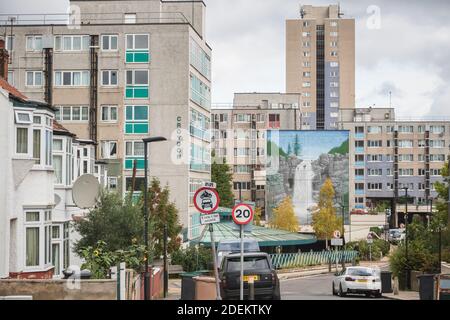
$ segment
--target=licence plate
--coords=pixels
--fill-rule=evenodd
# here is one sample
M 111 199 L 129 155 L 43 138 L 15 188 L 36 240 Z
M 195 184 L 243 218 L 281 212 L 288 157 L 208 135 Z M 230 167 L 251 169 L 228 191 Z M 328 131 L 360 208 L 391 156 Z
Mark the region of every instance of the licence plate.
M 255 281 L 259 281 L 260 279 L 260 277 L 255 275 L 251 275 L 249 276 L 245 276 L 243 277 L 244 281 L 245 282 L 249 282 L 250 278 L 252 278 L 254 282 Z
M 360 279 L 355 282 L 364 283 L 365 283 L 369 280 L 365 279 Z

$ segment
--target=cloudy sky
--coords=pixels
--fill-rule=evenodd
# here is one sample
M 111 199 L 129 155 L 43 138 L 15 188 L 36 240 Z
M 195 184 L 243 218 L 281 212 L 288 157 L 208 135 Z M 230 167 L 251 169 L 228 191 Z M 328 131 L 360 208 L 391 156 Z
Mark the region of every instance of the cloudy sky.
M 406 118 L 450 116 L 450 20 L 448 16 L 450 1 L 444 0 L 415 1 L 401 0 L 340 0 L 341 8 L 345 15 L 356 19 L 356 92 L 357 106 L 386 106 L 389 102 L 389 92 L 392 92 L 392 103 L 396 108 L 398 117 Z M 207 7 L 207 40 L 213 49 L 213 103 L 230 103 L 234 92 L 285 92 L 285 19 L 299 17 L 299 4 L 325 5 L 337 2 L 329 0 L 205 0 Z M 0 0 L 0 13 L 18 13 L 65 12 L 68 5 L 68 0 L 15 0 Z M 380 19 L 376 20 L 378 9 Z

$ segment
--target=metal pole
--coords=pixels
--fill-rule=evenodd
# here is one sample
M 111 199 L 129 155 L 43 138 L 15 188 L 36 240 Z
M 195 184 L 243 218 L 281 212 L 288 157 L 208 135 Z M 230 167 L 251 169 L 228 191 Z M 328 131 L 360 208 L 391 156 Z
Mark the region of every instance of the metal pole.
M 168 227 L 166 224 L 164 227 L 164 273 L 164 298 L 167 298 L 168 294 L 168 279 L 169 275 L 168 270 L 168 245 Z
M 243 232 L 243 225 L 240 225 L 240 249 L 241 253 L 240 273 L 240 299 L 241 301 L 244 300 L 244 278 L 243 280 L 244 274 L 244 251 Z
M 144 233 L 145 253 L 144 288 L 144 300 L 150 300 L 150 291 L 149 274 L 148 270 L 149 266 L 148 259 L 149 248 L 148 229 L 148 194 L 147 196 L 148 190 L 148 156 L 147 143 L 144 143 L 144 150 L 145 172 L 145 179 L 144 202 Z
M 335 246 L 336 260 L 335 258 L 336 268 L 336 272 L 338 272 L 338 248 L 339 247 Z
M 220 288 L 219 279 L 218 269 L 217 262 L 216 250 L 215 246 L 214 231 L 213 224 L 210 224 L 209 227 L 210 235 L 211 239 L 211 243 L 213 259 L 214 272 L 216 285 L 216 300 L 221 300 Z
M 438 251 L 439 249 L 438 255 L 439 268 L 438 270 L 440 275 L 442 272 L 442 243 L 441 239 L 442 237 L 442 233 L 441 226 L 439 226 L 439 240 Z
M 255 300 L 255 294 L 254 285 L 254 281 L 253 277 L 250 277 L 249 280 L 249 284 L 248 282 L 249 288 L 249 300 Z
M 372 248 L 371 250 L 372 246 L 371 243 L 370 245 L 369 243 L 369 261 L 372 261 Z

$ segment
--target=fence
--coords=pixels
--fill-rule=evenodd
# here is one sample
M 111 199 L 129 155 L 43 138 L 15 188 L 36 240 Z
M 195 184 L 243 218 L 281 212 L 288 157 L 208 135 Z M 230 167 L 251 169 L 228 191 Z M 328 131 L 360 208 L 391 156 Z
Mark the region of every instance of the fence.
M 290 253 L 284 254 L 272 254 L 270 255 L 273 266 L 277 269 L 293 268 L 325 264 L 329 263 L 330 261 L 334 263 L 336 260 L 340 263 L 342 262 L 349 263 L 354 261 L 358 255 L 358 251 L 323 251 L 321 252 Z

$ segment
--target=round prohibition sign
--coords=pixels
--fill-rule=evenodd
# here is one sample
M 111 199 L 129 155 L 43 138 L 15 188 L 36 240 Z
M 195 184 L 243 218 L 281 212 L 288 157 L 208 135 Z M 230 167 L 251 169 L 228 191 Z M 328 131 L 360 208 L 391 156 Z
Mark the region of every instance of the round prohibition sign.
M 239 225 L 245 225 L 250 223 L 253 219 L 254 212 L 251 206 L 246 204 L 237 204 L 233 209 L 232 213 L 232 217 L 235 223 Z
M 217 210 L 218 206 L 219 208 L 220 198 L 218 192 L 214 189 L 204 187 L 199 189 L 198 189 L 193 198 L 194 205 L 198 211 L 204 214 L 210 214 Z

